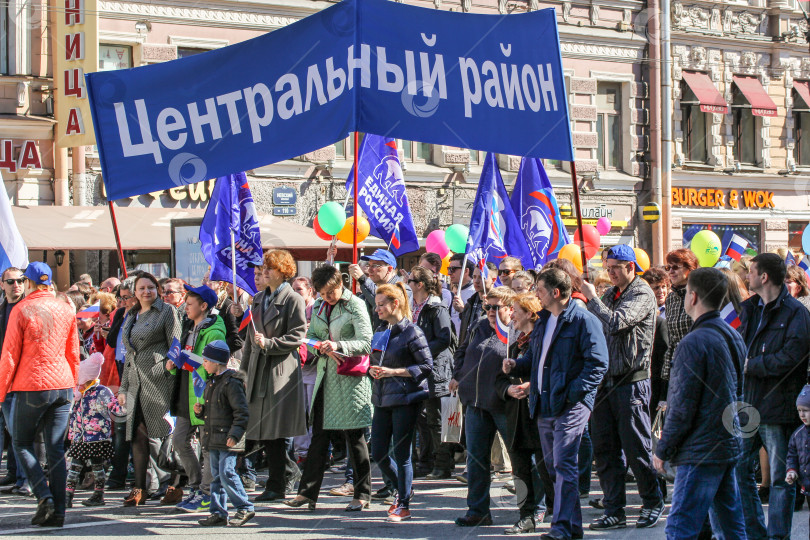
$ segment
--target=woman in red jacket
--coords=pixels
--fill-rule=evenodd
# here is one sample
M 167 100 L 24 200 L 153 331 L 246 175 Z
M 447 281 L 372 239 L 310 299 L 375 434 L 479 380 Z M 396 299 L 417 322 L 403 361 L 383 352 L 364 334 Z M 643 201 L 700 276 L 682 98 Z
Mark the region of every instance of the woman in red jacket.
M 49 290 L 52 275 L 49 266 L 40 262 L 33 262 L 24 271 L 26 295 L 11 314 L 0 356 L 0 403 L 13 393 L 14 403 L 12 410 L 12 437 L 30 486 L 38 498 L 38 508 L 32 520 L 33 525 L 61 527 L 64 523 L 66 478 L 64 443 L 73 395 L 73 388 L 77 383 L 79 360 L 79 344 L 75 312 L 65 303 L 56 299 Z M 43 432 L 48 464 L 48 476 L 47 481 L 34 451 L 34 436 L 40 428 Z

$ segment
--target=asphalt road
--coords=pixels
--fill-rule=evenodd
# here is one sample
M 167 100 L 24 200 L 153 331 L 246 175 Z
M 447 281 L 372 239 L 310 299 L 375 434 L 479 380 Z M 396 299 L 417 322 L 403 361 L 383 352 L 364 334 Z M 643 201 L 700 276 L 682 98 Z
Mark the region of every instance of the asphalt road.
M 342 483 L 342 474 L 327 473 L 317 510 L 311 512 L 274 503 L 257 505 L 257 517 L 242 528 L 203 529 L 196 524 L 203 514 L 177 513 L 169 507 L 160 507 L 154 502 L 138 508 L 122 508 L 121 503 L 125 494 L 123 490 L 108 491 L 106 507 L 86 508 L 80 504 L 91 492 L 77 492 L 75 508 L 68 510 L 65 527 L 61 529 L 46 529 L 30 526 L 30 520 L 35 508 L 35 499 L 9 495 L 0 495 L 0 535 L 39 536 L 65 536 L 122 537 L 148 535 L 179 535 L 214 538 L 226 535 L 231 539 L 260 533 L 283 540 L 301 539 L 452 538 L 456 540 L 478 537 L 497 537 L 517 519 L 515 497 L 502 488 L 505 480 L 494 480 L 491 493 L 494 525 L 471 529 L 455 527 L 453 520 L 464 513 L 466 488 L 455 480 L 441 481 L 416 480 L 415 497 L 411 505 L 413 519 L 399 524 L 386 522 L 385 505 L 376 503 L 361 513 L 346 514 L 343 510 L 349 499 L 327 495 L 328 489 Z M 586 539 L 639 539 L 648 540 L 665 538 L 665 518 L 653 529 L 635 529 L 632 525 L 637 517 L 639 500 L 630 483 L 629 501 L 633 506 L 628 507 L 629 528 L 599 533 L 586 530 Z M 808 538 L 808 511 L 806 507 L 794 515 L 793 539 Z M 587 524 L 602 512 L 586 506 L 583 510 L 583 518 Z M 594 481 L 592 495 L 598 495 L 598 484 Z M 546 523 L 539 531 L 544 532 L 550 526 Z

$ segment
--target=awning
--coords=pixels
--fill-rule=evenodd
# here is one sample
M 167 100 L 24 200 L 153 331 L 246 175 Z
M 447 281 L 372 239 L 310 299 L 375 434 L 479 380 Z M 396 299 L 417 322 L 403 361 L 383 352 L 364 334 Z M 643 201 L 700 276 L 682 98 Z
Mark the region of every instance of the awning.
M 116 246 L 108 208 L 103 207 L 45 206 L 12 206 L 12 211 L 19 230 L 30 250 L 116 250 Z M 131 207 L 116 207 L 115 211 L 123 250 L 169 250 L 171 246 L 171 220 L 185 218 L 203 218 L 205 209 L 174 209 Z M 308 249 L 315 248 L 325 251 L 330 243 L 320 239 L 311 228 L 271 215 L 260 215 L 261 238 L 264 248 Z
M 810 107 L 810 81 L 800 81 L 794 80 L 794 88 L 800 96 L 805 103 L 805 107 Z
M 728 104 L 709 77 L 706 73 L 699 72 L 683 71 L 682 74 L 683 78 L 699 100 L 701 111 L 708 113 L 719 113 L 726 114 L 728 111 Z
M 777 106 L 767 93 L 762 85 L 756 77 L 740 76 L 734 75 L 733 81 L 748 101 L 752 108 L 752 112 L 754 116 L 760 116 L 773 117 L 777 115 Z

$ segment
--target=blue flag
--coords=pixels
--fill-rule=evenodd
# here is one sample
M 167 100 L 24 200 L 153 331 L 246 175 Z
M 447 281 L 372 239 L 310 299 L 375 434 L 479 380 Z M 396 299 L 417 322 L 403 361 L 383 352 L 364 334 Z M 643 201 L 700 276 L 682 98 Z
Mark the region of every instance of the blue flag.
M 539 267 L 556 258 L 560 249 L 570 241 L 561 217 L 558 205 L 550 182 L 540 159 L 523 157 L 511 197 L 511 208 L 520 221 L 520 226 L 532 255 L 535 267 Z
M 404 176 L 400 164 L 395 140 L 371 134 L 365 134 L 359 150 L 358 165 L 358 203 L 365 213 L 370 223 L 370 234 L 383 240 L 396 256 L 419 250 L 419 244 L 406 193 Z M 353 189 L 354 169 L 352 168 L 345 187 L 351 193 Z
M 490 152 L 485 159 L 473 207 L 473 212 L 470 223 L 467 247 L 467 253 L 476 264 L 482 259 L 499 265 L 500 261 L 508 255 L 519 258 L 525 268 L 534 268 L 534 261 L 519 224 L 510 204 L 496 160 L 495 154 Z
M 233 273 L 231 231 L 234 233 L 236 252 L 236 285 L 253 295 L 257 293 L 254 278 L 253 266 L 261 266 L 263 256 L 258 217 L 250 190 L 244 172 L 218 178 L 200 228 L 199 236 L 204 257 L 211 266 L 210 279 L 217 281 L 233 282 Z
M 384 352 L 387 348 L 390 336 L 390 328 L 387 328 L 386 330 L 379 332 L 374 333 L 372 339 L 371 343 L 372 351 L 379 351 Z
M 193 384 L 193 390 L 194 394 L 198 399 L 203 397 L 204 391 L 206 386 L 206 382 L 199 373 L 197 370 L 192 372 Z
M 181 353 L 181 346 L 178 338 L 175 337 L 172 342 L 169 350 L 167 356 L 167 358 L 173 362 L 178 368 L 183 369 L 184 363 Z

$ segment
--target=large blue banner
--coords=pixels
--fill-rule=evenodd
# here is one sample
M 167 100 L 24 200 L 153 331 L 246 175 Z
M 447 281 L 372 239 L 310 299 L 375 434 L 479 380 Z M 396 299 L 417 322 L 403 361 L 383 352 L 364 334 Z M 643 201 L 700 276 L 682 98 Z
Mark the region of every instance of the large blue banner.
M 573 155 L 555 11 L 551 9 L 512 15 L 465 14 L 421 8 L 383 0 L 346 0 L 286 27 L 248 41 L 179 60 L 126 70 L 87 74 L 87 86 L 107 194 L 112 200 L 248 170 L 325 147 L 355 131 L 377 133 L 388 137 L 534 157 L 573 160 Z

